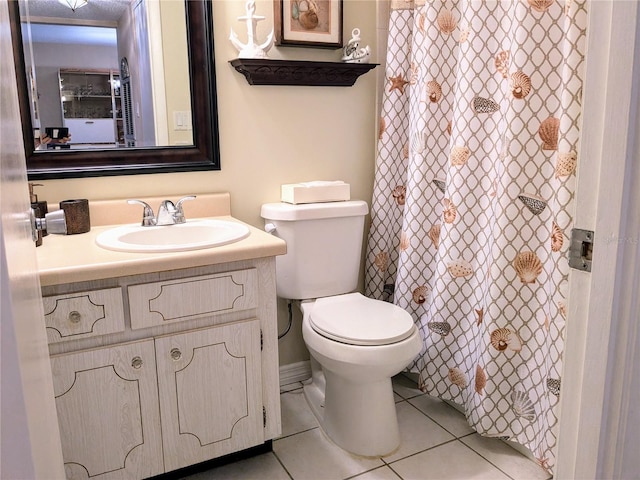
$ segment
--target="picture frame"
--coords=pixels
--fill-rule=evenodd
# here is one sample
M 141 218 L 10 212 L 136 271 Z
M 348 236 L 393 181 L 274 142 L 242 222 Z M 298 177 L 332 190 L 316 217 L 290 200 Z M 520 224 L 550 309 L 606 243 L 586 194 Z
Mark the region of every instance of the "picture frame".
M 279 46 L 292 46 L 337 49 L 343 47 L 343 0 L 274 0 L 274 22 L 275 44 Z

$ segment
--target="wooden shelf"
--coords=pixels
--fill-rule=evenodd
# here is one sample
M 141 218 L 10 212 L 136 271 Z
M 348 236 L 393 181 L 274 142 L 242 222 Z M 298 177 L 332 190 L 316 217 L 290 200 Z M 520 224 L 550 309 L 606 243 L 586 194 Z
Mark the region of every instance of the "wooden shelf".
M 249 85 L 275 85 L 298 86 L 353 86 L 359 76 L 374 68 L 379 64 L 366 63 L 323 62 L 262 59 L 246 59 L 238 58 L 230 61 L 231 65 L 240 73 L 244 75 Z

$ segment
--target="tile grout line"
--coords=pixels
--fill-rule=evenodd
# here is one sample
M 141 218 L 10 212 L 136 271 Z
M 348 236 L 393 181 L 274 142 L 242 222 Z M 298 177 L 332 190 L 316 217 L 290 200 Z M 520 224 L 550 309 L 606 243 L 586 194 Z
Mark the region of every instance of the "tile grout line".
M 461 444 L 479 456 L 484 460 L 493 466 L 501 472 L 510 479 L 512 480 L 516 480 L 510 475 L 497 465 L 477 451 L 470 446 L 460 441 Z M 463 437 L 459 437 L 461 438 L 465 438 L 465 437 L 473 435 L 473 432 L 472 434 L 466 435 Z M 490 438 L 492 437 L 488 437 L 486 438 Z
M 411 396 L 412 397 L 404 397 L 400 394 L 398 392 L 394 391 L 401 399 L 400 401 L 406 401 L 417 398 L 424 395 L 428 395 L 425 393 L 423 393 Z M 399 403 L 398 401 L 397 403 Z
M 399 479 L 404 480 L 402 476 L 394 469 L 393 470 L 393 466 L 389 464 L 387 464 L 387 466 Z
M 453 432 L 448 429 L 437 420 L 429 415 L 413 404 L 407 400 L 407 403 L 412 407 L 428 418 L 441 428 L 451 435 L 455 438 L 457 439 L 462 438 L 468 435 L 473 435 L 471 434 L 476 433 L 478 432 L 474 432 L 466 434 L 459 436 L 457 435 Z M 448 408 L 450 408 L 454 411 L 457 411 L 451 407 Z
M 295 436 L 304 433 L 320 428 L 319 426 L 315 426 L 310 428 L 293 433 L 273 439 L 274 442 L 277 441 Z
M 433 446 L 427 448 L 413 453 L 401 458 L 388 462 L 382 457 L 378 457 L 383 461 L 385 465 L 390 466 L 397 462 L 402 461 L 409 458 L 414 456 L 440 447 L 453 442 L 458 441 L 458 439 L 454 437 L 454 438 Z
M 377 466 L 370 469 L 345 478 L 341 480 L 350 480 L 356 478 L 360 476 L 374 471 L 385 467 L 386 465 L 388 468 L 388 465 L 383 463 L 382 465 Z
M 477 434 L 484 438 L 492 438 L 483 436 L 476 431 L 475 431 L 459 436 L 449 430 L 443 425 L 423 411 L 421 410 L 410 402 L 408 400 L 417 398 L 422 395 L 417 395 L 410 398 L 403 400 L 431 420 L 450 434 L 454 436 L 456 440 L 460 440 L 467 437 Z M 479 456 L 484 460 L 496 468 L 505 475 L 512 480 L 515 480 L 510 475 L 479 452 L 463 442 L 460 441 L 460 443 L 475 453 Z M 443 445 L 450 442 L 450 441 L 438 445 L 433 448 Z M 449 406 L 454 412 L 456 409 Z M 407 457 L 403 457 L 406 458 L 412 456 L 411 454 Z M 460 413 L 462 416 L 462 412 L 457 412 Z M 395 463 L 397 460 L 391 463 Z M 385 461 L 385 464 L 389 465 L 391 464 L 387 464 Z
M 480 452 L 475 449 L 471 446 L 461 442 L 465 446 L 470 449 L 503 473 L 512 480 L 517 480 L 506 472 L 500 467 L 487 458 Z M 481 436 L 481 438 L 497 438 L 495 437 L 486 437 L 476 432 L 460 437 L 461 438 L 465 438 L 477 434 Z M 514 450 L 517 454 L 522 456 L 525 459 L 531 462 L 532 464 L 537 465 L 535 462 L 523 455 L 515 449 Z M 546 479 L 549 480 L 553 480 L 553 476 L 551 476 Z
M 414 453 L 387 463 L 382 457 L 380 457 L 383 462 L 387 466 L 392 469 L 393 472 L 401 478 L 402 478 L 393 468 L 394 464 L 412 457 L 426 452 L 432 450 L 439 448 L 443 446 L 454 442 L 458 442 L 458 443 L 478 456 L 498 470 L 511 480 L 517 480 L 481 454 L 469 446 L 459 440 L 467 436 L 473 435 L 473 433 L 458 438 L 454 438 L 450 440 L 434 446 L 428 448 Z
M 278 456 L 275 451 L 272 450 L 271 454 L 272 453 L 278 462 L 282 467 L 291 480 L 295 480 L 294 478 L 281 460 Z

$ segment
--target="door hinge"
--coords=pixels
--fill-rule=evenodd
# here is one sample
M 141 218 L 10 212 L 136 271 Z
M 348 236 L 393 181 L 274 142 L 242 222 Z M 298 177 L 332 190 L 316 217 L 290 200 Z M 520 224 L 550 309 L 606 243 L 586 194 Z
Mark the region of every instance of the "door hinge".
M 263 333 L 261 328 L 260 333 L 260 350 L 263 351 Z
M 571 234 L 571 242 L 569 250 L 569 267 L 584 271 L 591 272 L 593 253 L 594 231 L 573 228 Z
M 267 418 L 266 408 L 263 405 L 263 428 L 266 428 Z

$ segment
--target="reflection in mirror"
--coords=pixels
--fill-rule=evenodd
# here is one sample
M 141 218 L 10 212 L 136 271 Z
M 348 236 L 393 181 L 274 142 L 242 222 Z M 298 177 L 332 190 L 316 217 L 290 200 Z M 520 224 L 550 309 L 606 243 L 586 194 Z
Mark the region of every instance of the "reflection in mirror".
M 12 32 L 16 59 L 26 153 L 30 178 L 45 178 L 219 168 L 213 56 L 211 5 L 209 1 L 143 0 L 101 0 L 73 10 L 57 0 L 25 0 L 12 3 Z M 60 138 L 51 137 L 55 131 Z
M 177 1 L 143 1 L 132 3 L 128 0 L 113 0 L 87 3 L 83 9 L 73 10 L 59 2 L 50 0 L 30 0 L 21 5 L 23 47 L 26 53 L 25 60 L 30 72 L 32 116 L 33 127 L 43 135 L 47 127 L 64 126 L 73 134 L 63 147 L 73 149 L 192 145 L 186 21 L 185 4 Z M 126 85 L 127 101 L 123 102 L 121 82 L 123 62 L 127 66 Z M 61 148 L 53 138 L 45 148 Z M 125 124 L 130 128 L 125 142 Z M 162 31 L 172 33 L 163 39 Z

